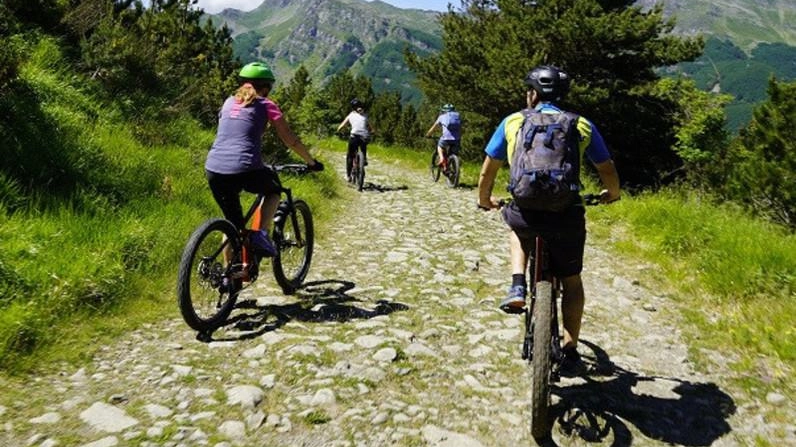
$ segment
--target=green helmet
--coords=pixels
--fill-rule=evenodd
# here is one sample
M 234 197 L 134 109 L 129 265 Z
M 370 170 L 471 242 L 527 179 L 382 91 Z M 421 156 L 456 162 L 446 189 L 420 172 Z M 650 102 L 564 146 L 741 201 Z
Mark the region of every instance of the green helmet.
M 240 70 L 239 75 L 240 78 L 256 80 L 260 80 L 273 82 L 275 81 L 275 77 L 271 69 L 266 64 L 259 62 L 253 62 L 246 65 Z
M 443 112 L 447 112 L 454 111 L 455 109 L 454 105 L 449 103 L 448 104 L 444 104 L 441 108 L 442 113 Z

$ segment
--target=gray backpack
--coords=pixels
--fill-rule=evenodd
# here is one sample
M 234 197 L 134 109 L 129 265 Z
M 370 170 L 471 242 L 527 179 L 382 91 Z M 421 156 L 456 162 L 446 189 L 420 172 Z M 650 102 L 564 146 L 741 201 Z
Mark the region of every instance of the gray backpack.
M 549 114 L 527 109 L 523 111 L 525 118 L 517 136 L 516 146 L 510 164 L 510 179 L 508 189 L 519 208 L 560 212 L 579 201 L 580 179 L 580 164 L 579 141 L 577 126 L 578 116 L 567 112 Z

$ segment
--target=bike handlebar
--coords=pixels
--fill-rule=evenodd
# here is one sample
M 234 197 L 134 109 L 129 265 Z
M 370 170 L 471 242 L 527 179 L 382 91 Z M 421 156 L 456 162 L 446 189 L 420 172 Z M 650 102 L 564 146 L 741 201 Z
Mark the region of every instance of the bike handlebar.
M 601 195 L 597 193 L 592 193 L 588 194 L 585 194 L 581 197 L 585 206 L 593 206 L 602 205 L 606 204 L 601 201 Z M 503 198 L 498 200 L 497 208 L 500 209 L 507 205 L 511 202 L 511 199 Z M 491 208 L 481 207 L 479 204 L 478 207 L 485 210 L 489 210 Z
M 593 193 L 588 194 L 584 194 L 582 197 L 584 205 L 588 206 L 592 206 L 603 205 L 614 202 L 620 200 L 619 198 L 609 202 L 603 202 L 601 194 Z
M 271 166 L 275 171 L 279 173 L 283 172 L 295 174 L 305 174 L 313 170 L 306 164 L 290 163 L 292 164 L 275 164 Z

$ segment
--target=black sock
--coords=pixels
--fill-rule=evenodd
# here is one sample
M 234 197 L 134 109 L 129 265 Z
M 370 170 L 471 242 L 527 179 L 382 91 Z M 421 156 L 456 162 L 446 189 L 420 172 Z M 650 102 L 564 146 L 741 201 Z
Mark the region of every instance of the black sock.
M 513 274 L 512 277 L 512 286 L 516 286 L 521 285 L 519 286 L 527 287 L 526 279 L 524 274 Z

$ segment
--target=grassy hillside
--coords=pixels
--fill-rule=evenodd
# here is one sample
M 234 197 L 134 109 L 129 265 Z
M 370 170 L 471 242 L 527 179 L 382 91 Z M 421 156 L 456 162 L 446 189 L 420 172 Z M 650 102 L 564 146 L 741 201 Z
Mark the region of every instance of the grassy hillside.
M 700 347 L 721 348 L 726 354 L 727 362 L 748 381 L 744 385 L 775 389 L 786 384 L 796 367 L 796 333 L 792 321 L 796 311 L 796 237 L 783 228 L 753 218 L 730 204 L 716 204 L 708 197 L 689 191 L 664 191 L 627 198 L 609 207 L 599 207 L 589 211 L 590 229 L 597 239 L 608 239 L 618 254 L 617 263 L 651 262 L 657 267 L 648 271 L 647 281 L 658 285 L 662 293 L 667 293 L 679 302 L 690 325 L 687 330 L 692 338 L 693 353 L 698 359 Z M 761 377 L 770 379 L 768 383 L 759 383 Z
M 158 132 L 158 144 L 142 143 L 138 124 L 123 121 L 117 104 L 97 96 L 92 81 L 69 71 L 57 41 L 45 37 L 27 48 L 30 58 L 21 68 L 20 78 L 0 96 L 0 107 L 4 117 L 0 124 L 0 292 L 0 370 L 21 370 L 37 366 L 41 354 L 51 359 L 74 357 L 101 346 L 98 337 L 109 336 L 146 321 L 177 313 L 174 291 L 177 264 L 183 246 L 192 230 L 206 218 L 220 214 L 207 188 L 202 164 L 214 134 L 188 118 L 148 124 Z M 321 226 L 329 214 L 329 200 L 337 190 L 331 174 L 325 173 L 290 183 L 300 195 L 310 202 Z
M 769 78 L 773 76 L 781 81 L 788 82 L 796 79 L 796 46 L 791 46 L 781 43 L 761 43 L 748 54 L 741 48 L 729 40 L 720 40 L 716 38 L 709 38 L 706 43 L 704 54 L 694 62 L 680 64 L 672 72 L 686 75 L 694 79 L 698 87 L 705 90 L 733 94 L 734 100 L 727 106 L 728 128 L 735 132 L 750 121 L 753 107 L 766 99 L 766 90 Z

